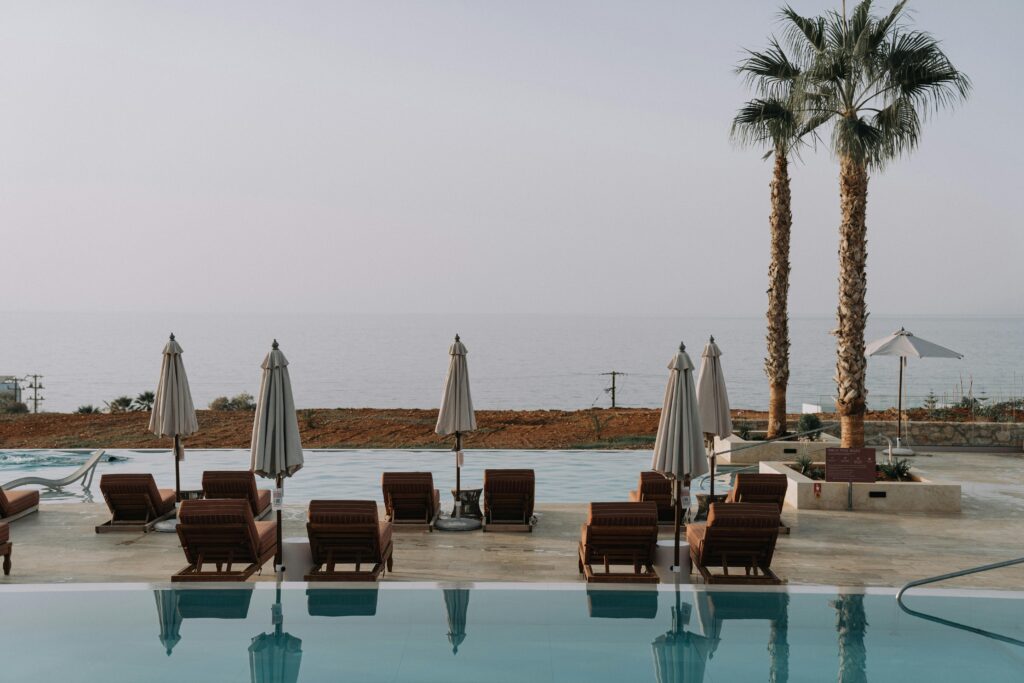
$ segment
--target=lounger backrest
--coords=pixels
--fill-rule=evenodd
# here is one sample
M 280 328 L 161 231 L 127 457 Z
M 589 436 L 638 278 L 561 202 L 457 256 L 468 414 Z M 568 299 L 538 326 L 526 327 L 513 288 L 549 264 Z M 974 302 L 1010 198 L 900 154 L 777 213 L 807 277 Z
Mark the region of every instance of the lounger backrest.
M 606 503 L 599 502 L 590 504 L 587 524 L 583 528 L 583 544 L 588 562 L 600 561 L 606 558 L 610 563 L 653 563 L 658 531 L 657 506 L 651 502 Z
M 161 506 L 161 497 L 154 478 L 151 474 L 103 474 L 100 480 L 100 490 L 114 518 L 119 521 L 132 520 L 147 520 L 157 517 Z
M 0 488 L 0 517 L 7 516 L 12 514 L 9 509 L 9 502 L 7 497 L 2 488 Z
M 428 520 L 433 518 L 437 512 L 434 508 L 434 486 L 431 472 L 385 472 L 382 476 L 382 488 L 386 511 L 391 519 L 406 520 Z
M 657 504 L 659 512 L 659 519 L 668 521 L 674 518 L 674 509 L 672 501 L 672 481 L 657 471 L 641 471 L 638 489 L 639 501 L 651 501 Z
M 735 486 L 729 497 L 729 502 L 756 503 L 774 504 L 781 510 L 784 503 L 789 480 L 784 474 L 756 473 L 739 473 L 736 478 Z
M 327 562 L 375 562 L 381 559 L 383 541 L 376 503 L 372 501 L 311 501 L 308 513 L 307 533 L 314 562 L 320 564 Z
M 255 515 L 258 511 L 258 492 L 254 473 L 250 471 L 204 471 L 202 480 L 203 496 L 209 499 L 244 499 L 248 501 Z
M 734 503 L 713 503 L 710 508 L 703 545 L 699 552 L 702 565 L 721 566 L 724 562 L 731 566 L 745 566 L 754 561 L 763 568 L 769 568 L 773 556 L 779 530 L 780 516 L 778 507 L 773 504 Z
M 238 563 L 259 561 L 259 538 L 249 501 L 233 499 L 211 499 L 207 500 L 188 500 L 180 503 L 178 533 L 188 561 L 195 563 L 201 555 L 203 563 L 232 561 Z
M 485 513 L 489 520 L 512 520 L 528 523 L 533 514 L 535 493 L 535 472 L 531 469 L 489 469 L 484 471 L 483 480 Z

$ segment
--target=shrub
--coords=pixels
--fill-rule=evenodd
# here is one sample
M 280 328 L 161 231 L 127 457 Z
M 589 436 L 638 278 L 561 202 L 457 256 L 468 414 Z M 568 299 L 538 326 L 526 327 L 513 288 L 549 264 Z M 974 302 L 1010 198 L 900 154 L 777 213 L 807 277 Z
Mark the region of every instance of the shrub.
M 208 408 L 214 411 L 252 411 L 256 409 L 256 404 L 252 395 L 246 392 L 243 392 L 231 398 L 224 396 L 215 398 L 209 403 Z
M 97 414 L 102 412 L 100 408 L 96 406 L 89 404 L 78 406 L 75 412 L 77 414 Z
M 799 473 L 806 476 L 810 476 L 813 464 L 813 459 L 807 455 L 802 455 L 797 458 L 796 463 L 796 468 Z
M 898 481 L 910 481 L 911 477 L 910 473 L 911 467 L 910 462 L 906 459 L 896 459 L 892 464 L 886 463 L 879 466 L 880 471 L 884 474 L 887 479 Z
M 797 429 L 798 433 L 804 433 L 822 428 L 822 420 L 815 414 L 802 414 L 799 420 Z M 817 440 L 820 436 L 820 432 L 816 432 L 805 437 L 810 440 Z
M 155 394 L 151 391 L 147 391 L 139 394 L 134 400 L 132 407 L 133 410 L 146 411 L 151 411 L 155 401 Z
M 108 412 L 112 414 L 118 413 L 122 413 L 131 411 L 134 403 L 132 398 L 128 396 L 120 396 L 110 401 L 105 404 Z
M 6 397 L 1 399 L 0 400 L 0 413 L 9 414 L 21 414 L 28 413 L 29 411 L 27 404 Z

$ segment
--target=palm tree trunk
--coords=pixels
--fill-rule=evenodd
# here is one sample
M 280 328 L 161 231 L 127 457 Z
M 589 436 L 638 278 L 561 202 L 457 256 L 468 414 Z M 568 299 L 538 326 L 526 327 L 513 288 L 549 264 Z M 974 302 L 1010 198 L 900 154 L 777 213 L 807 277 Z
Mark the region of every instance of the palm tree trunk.
M 841 160 L 840 177 L 840 192 L 842 219 L 840 229 L 839 260 L 839 296 L 835 334 L 837 341 L 837 366 L 835 380 L 837 384 L 837 411 L 840 416 L 842 447 L 864 447 L 864 415 L 866 408 L 866 366 L 864 334 L 868 315 L 866 303 L 866 264 L 867 258 L 866 213 L 868 174 L 866 165 L 844 156 Z
M 792 221 L 790 181 L 788 173 L 788 160 L 784 149 L 776 147 L 774 155 L 775 160 L 771 188 L 771 204 L 770 225 L 771 235 L 768 296 L 765 372 L 769 380 L 770 393 L 767 438 L 775 438 L 783 435 L 787 432 L 786 397 L 789 375 L 789 362 L 788 301 L 790 266 L 790 238 Z
M 782 594 L 784 607 L 776 618 L 771 621 L 768 647 L 770 667 L 769 672 L 769 683 L 788 683 L 789 677 L 788 611 L 789 598 L 788 594 Z

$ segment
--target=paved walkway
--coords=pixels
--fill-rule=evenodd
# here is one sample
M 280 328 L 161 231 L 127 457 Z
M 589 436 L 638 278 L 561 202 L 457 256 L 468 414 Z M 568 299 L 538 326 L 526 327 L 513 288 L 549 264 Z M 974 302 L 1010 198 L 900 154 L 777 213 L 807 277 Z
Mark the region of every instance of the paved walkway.
M 1024 555 L 1024 457 L 1015 455 L 939 454 L 917 457 L 913 463 L 927 478 L 963 482 L 963 511 L 956 515 L 885 514 L 863 512 L 785 511 L 782 518 L 793 528 L 790 536 L 781 536 L 773 569 L 789 583 L 855 586 L 897 586 L 911 579 Z M 92 529 L 108 517 L 102 504 L 44 504 L 39 513 L 13 523 L 14 567 L 11 577 L 0 577 L 0 583 L 104 582 L 164 582 L 186 564 L 175 534 L 95 534 Z M 384 581 L 505 581 L 580 582 L 575 553 L 586 511 L 582 504 L 539 504 L 540 522 L 533 533 L 451 533 L 402 530 L 395 534 L 395 570 Z M 1024 590 L 1023 565 L 947 582 L 943 586 Z M 305 535 L 303 507 L 286 507 L 284 536 Z M 273 577 L 268 564 L 267 572 L 254 580 L 270 581 Z

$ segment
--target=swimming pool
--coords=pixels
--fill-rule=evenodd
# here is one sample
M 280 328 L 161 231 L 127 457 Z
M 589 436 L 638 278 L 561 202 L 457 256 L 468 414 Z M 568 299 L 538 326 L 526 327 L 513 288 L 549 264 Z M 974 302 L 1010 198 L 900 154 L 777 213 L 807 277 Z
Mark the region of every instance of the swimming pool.
M 270 583 L 226 589 L 154 590 L 124 588 L 0 590 L 0 610 L 13 618 L 0 619 L 4 680 L 99 682 L 113 680 L 161 682 L 199 681 L 281 683 L 324 681 L 392 682 L 477 681 L 692 683 L 722 681 L 781 681 L 1019 681 L 1024 670 L 1024 648 L 916 618 L 900 611 L 891 593 L 839 594 L 833 589 L 779 592 L 675 590 L 608 591 L 558 586 L 513 589 L 501 586 L 444 589 L 408 583 L 347 590 L 286 587 L 278 593 Z M 1024 636 L 1024 600 L 1020 594 L 934 593 L 909 598 L 914 607 L 1020 639 Z
M 537 471 L 536 496 L 538 501 L 576 503 L 597 500 L 623 500 L 630 490 L 636 487 L 640 470 L 650 469 L 650 451 L 544 450 L 466 450 L 462 476 L 462 488 L 480 487 L 484 468 L 532 468 Z M 443 491 L 455 486 L 454 455 L 448 450 L 306 450 L 304 468 L 286 482 L 286 503 L 305 503 L 314 498 L 364 499 L 380 497 L 380 474 L 385 471 L 432 471 L 436 487 Z M 85 451 L 0 451 L 0 483 L 24 476 L 59 477 L 72 471 L 88 457 Z M 151 472 L 161 487 L 174 487 L 174 463 L 169 451 L 144 451 L 111 449 L 106 451 L 115 460 L 99 464 L 97 475 L 115 472 Z M 188 450 L 181 465 L 182 489 L 200 489 L 203 470 L 249 469 L 249 450 Z M 46 497 L 52 501 L 79 501 L 83 499 L 80 486 L 72 485 L 63 495 Z M 730 468 L 722 468 L 724 475 L 716 478 L 716 492 L 727 492 Z M 269 488 L 270 482 L 259 484 Z

